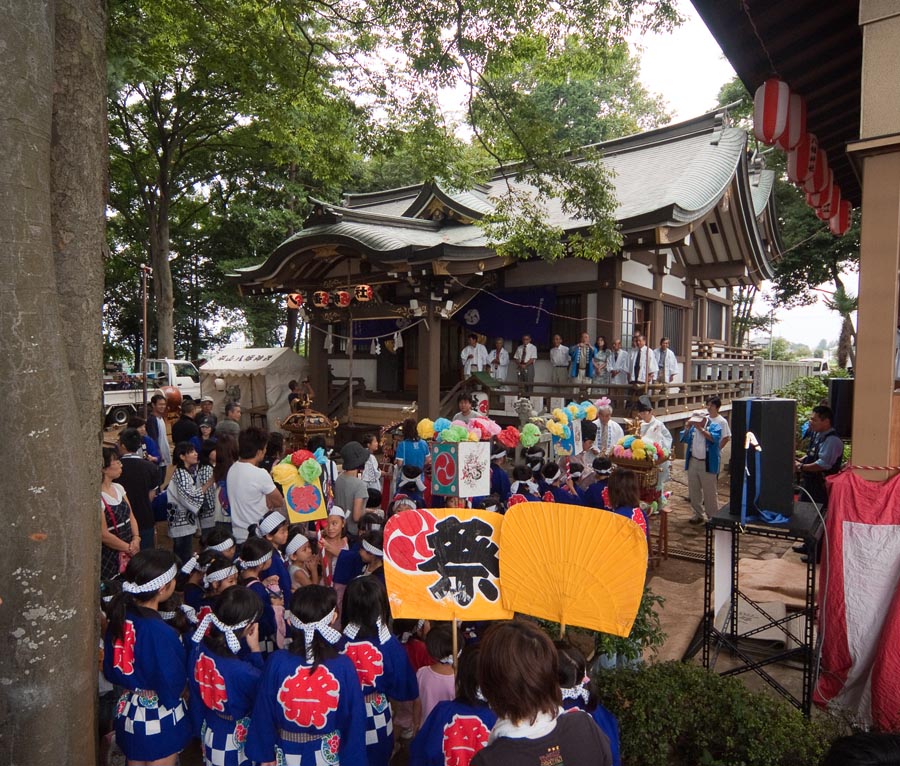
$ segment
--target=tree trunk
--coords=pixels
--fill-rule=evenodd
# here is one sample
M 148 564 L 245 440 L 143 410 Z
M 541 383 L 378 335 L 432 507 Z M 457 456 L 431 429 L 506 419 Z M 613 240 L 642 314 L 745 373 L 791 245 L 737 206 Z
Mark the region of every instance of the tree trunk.
M 170 241 L 168 200 L 161 194 L 155 201 L 156 206 L 149 216 L 152 276 L 157 318 L 157 343 L 156 354 L 158 358 L 174 358 L 174 303 L 172 278 L 169 260 L 170 252 Z
M 297 340 L 297 333 L 299 314 L 299 309 L 287 309 L 287 321 L 285 337 L 283 344 L 283 347 L 288 348 L 294 348 Z
M 0 632 L 5 638 L 0 658 L 0 762 L 25 766 L 53 763 L 89 764 L 95 762 L 97 654 L 96 616 L 99 549 L 99 441 L 102 340 L 100 321 L 105 173 L 105 3 L 99 0 L 8 0 L 3 4 L 0 48 L 4 53 L 0 76 L 0 242 L 4 255 L 0 262 L 0 374 L 5 397 L 0 462 L 6 469 L 0 550 L 4 581 L 0 611 Z

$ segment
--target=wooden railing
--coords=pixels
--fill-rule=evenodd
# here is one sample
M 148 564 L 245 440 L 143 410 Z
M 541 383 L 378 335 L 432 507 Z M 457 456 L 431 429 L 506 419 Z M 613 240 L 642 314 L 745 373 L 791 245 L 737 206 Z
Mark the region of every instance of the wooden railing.
M 692 360 L 703 359 L 711 359 L 750 360 L 754 358 L 754 350 L 744 347 L 739 347 L 728 345 L 721 341 L 715 340 L 694 339 L 691 345 L 691 354 Z

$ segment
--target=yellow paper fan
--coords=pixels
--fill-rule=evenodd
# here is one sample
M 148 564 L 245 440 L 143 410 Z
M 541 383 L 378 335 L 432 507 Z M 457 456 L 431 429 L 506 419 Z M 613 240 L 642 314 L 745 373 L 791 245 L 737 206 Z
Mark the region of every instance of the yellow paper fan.
M 527 502 L 515 505 L 505 514 L 500 551 L 500 570 L 503 604 L 507 609 L 571 626 L 577 626 L 626 637 L 630 632 L 642 598 L 648 561 L 647 541 L 643 530 L 634 522 L 620 515 L 588 507 L 550 503 Z

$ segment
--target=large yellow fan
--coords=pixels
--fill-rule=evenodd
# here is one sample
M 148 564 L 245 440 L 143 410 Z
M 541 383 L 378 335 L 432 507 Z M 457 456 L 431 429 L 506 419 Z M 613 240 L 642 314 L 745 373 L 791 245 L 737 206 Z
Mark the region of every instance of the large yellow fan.
M 503 604 L 507 609 L 571 626 L 577 626 L 626 637 L 630 632 L 643 594 L 648 560 L 647 542 L 643 530 L 633 521 L 617 514 L 581 506 L 527 502 L 512 506 L 504 518 L 500 559 Z

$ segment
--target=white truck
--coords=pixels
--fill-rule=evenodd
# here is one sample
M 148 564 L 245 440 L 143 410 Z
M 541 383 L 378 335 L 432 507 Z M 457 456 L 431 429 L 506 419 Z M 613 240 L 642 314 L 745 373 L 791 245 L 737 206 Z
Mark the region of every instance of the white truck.
M 124 425 L 131 416 L 141 413 L 143 405 L 143 388 L 141 375 L 127 376 L 122 374 L 104 379 L 103 403 L 104 425 Z M 148 402 L 156 393 L 162 393 L 161 387 L 168 385 L 178 387 L 184 400 L 199 400 L 201 394 L 200 373 L 194 364 L 186 360 L 162 359 L 148 359 Z

